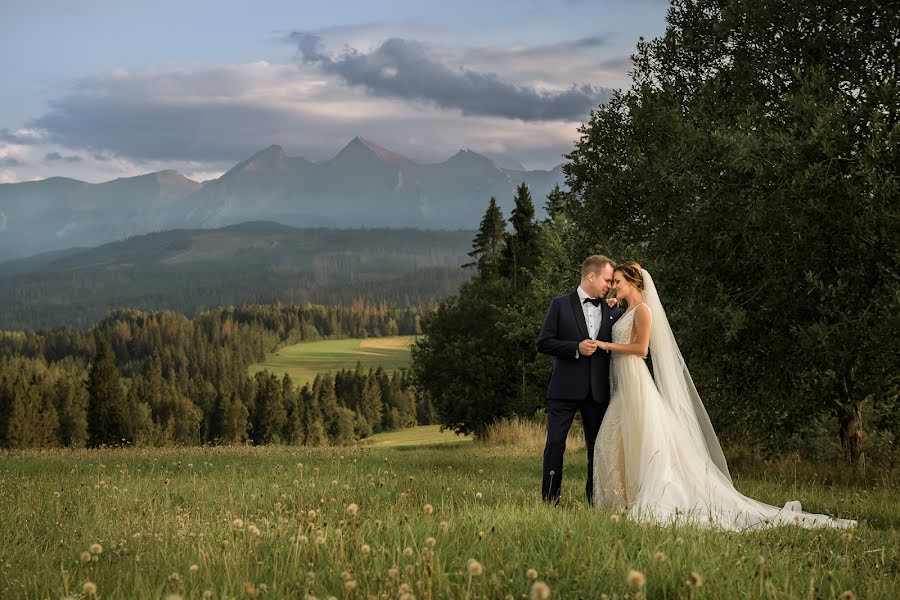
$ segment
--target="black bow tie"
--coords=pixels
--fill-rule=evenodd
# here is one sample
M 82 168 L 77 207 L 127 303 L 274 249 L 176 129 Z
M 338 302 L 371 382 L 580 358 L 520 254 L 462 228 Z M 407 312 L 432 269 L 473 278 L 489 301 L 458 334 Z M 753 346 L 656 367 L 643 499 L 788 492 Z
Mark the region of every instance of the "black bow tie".
M 583 304 L 588 303 L 592 303 L 595 307 L 599 306 L 602 301 L 602 298 L 597 297 L 599 298 L 586 298 L 583 300 Z

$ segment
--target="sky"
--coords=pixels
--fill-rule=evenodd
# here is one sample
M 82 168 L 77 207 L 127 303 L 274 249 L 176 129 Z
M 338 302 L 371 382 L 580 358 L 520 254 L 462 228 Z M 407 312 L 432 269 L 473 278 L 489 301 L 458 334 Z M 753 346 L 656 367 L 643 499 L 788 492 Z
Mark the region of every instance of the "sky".
M 457 0 L 449 2 L 255 0 L 251 2 L 171 0 L 0 0 L 0 184 L 62 176 L 97 182 L 173 168 L 198 181 L 213 178 L 273 143 L 282 146 L 289 155 L 325 162 L 357 135 L 420 162 L 441 162 L 462 148 L 480 152 L 505 165 L 547 170 L 562 162 L 592 110 L 629 83 L 630 57 L 638 40 L 663 34 L 667 3 L 661 0 Z

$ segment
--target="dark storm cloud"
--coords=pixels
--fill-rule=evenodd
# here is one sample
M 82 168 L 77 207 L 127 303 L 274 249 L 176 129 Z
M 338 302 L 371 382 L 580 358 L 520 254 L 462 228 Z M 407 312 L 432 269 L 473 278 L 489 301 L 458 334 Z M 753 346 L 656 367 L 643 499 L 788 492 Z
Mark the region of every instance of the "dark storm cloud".
M 465 68 L 455 69 L 429 54 L 424 46 L 417 41 L 397 38 L 388 39 L 373 51 L 365 53 L 351 48 L 335 58 L 324 54 L 319 36 L 304 32 L 294 32 L 288 37 L 296 45 L 301 61 L 315 65 L 326 73 L 338 76 L 350 85 L 362 86 L 376 96 L 432 102 L 444 109 L 457 109 L 468 115 L 494 116 L 527 121 L 560 120 L 582 120 L 594 107 L 610 98 L 611 90 L 586 84 L 574 85 L 562 92 L 546 92 L 527 86 L 510 83 L 493 73 L 484 73 Z M 598 37 L 576 40 L 575 44 L 590 47 L 604 42 Z

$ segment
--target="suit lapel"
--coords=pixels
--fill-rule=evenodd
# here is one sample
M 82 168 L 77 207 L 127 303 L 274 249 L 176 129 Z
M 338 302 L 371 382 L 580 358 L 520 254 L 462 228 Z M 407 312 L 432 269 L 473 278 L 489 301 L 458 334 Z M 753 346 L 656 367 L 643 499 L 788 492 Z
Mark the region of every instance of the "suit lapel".
M 606 321 L 608 316 L 607 312 L 607 308 L 605 301 L 601 301 L 599 306 L 600 310 L 599 324 L 595 328 L 595 340 L 601 340 L 603 331 L 606 326 Z
M 577 290 L 569 295 L 570 301 L 574 315 L 579 331 L 582 336 L 582 339 L 587 339 L 589 336 L 587 327 L 581 302 L 578 295 Z

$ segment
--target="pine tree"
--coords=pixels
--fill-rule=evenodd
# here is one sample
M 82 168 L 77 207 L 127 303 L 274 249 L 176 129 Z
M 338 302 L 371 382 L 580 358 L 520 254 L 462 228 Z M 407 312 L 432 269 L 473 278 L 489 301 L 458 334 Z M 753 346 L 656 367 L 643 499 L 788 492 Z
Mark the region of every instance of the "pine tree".
M 86 383 L 89 398 L 88 411 L 88 423 L 90 446 L 109 445 L 116 445 L 132 441 L 126 399 L 118 370 L 115 364 L 112 350 L 108 342 L 102 337 L 98 340 L 96 353 L 93 359 Z
M 500 264 L 500 275 L 511 280 L 515 289 L 523 289 L 527 280 L 527 275 L 536 268 L 539 263 L 541 255 L 540 242 L 540 229 L 535 219 L 535 208 L 527 185 L 523 183 L 517 187 L 515 199 L 515 207 L 512 212 L 509 220 L 513 227 L 513 231 L 504 233 L 505 243 Z
M 562 190 L 557 183 L 547 196 L 547 201 L 544 207 L 548 217 L 547 221 L 554 221 L 563 214 L 565 210 L 567 194 Z
M 83 387 L 76 385 L 72 379 L 64 376 L 57 381 L 54 388 L 55 403 L 59 420 L 59 434 L 60 442 L 63 446 L 75 448 L 84 447 L 88 442 L 88 419 L 87 415 L 88 399 L 86 392 Z
M 476 267 L 479 279 L 488 280 L 499 278 L 504 242 L 504 235 L 505 225 L 503 215 L 495 198 L 491 197 L 488 207 L 482 219 L 477 233 L 473 241 L 473 249 L 467 254 L 475 260 L 462 266 L 467 267 Z
M 382 414 L 384 407 L 380 386 L 372 373 L 363 378 L 359 407 L 359 412 L 365 421 L 369 424 L 372 434 L 381 431 Z

